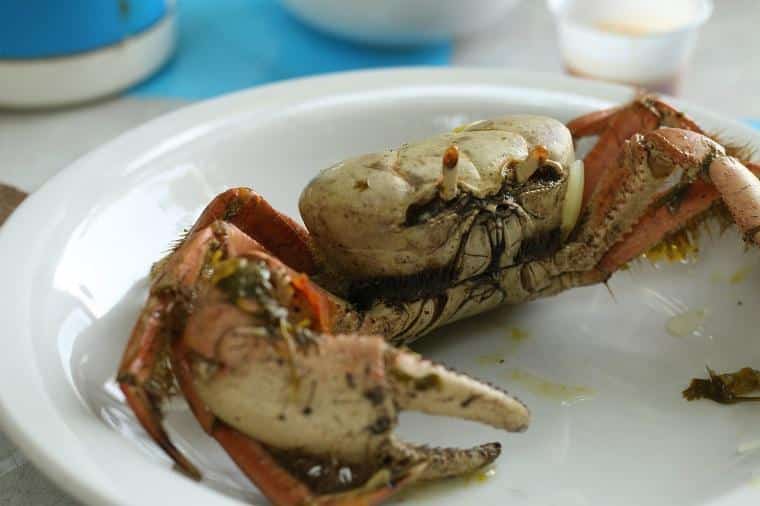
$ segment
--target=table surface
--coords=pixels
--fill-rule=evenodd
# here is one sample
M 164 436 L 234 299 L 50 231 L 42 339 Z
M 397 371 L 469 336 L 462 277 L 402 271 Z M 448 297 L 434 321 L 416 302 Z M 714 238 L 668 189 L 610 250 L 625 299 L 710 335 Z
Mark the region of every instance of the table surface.
M 83 154 L 121 133 L 152 118 L 185 105 L 182 100 L 150 100 L 124 97 L 99 102 L 81 108 L 35 112 L 0 112 L 0 181 L 14 184 L 27 191 L 34 191 L 59 170 Z M 717 0 L 718 7 L 712 20 L 704 27 L 693 59 L 684 76 L 681 97 L 736 118 L 760 118 L 760 101 L 751 101 L 760 86 L 760 72 L 755 35 L 757 21 L 760 17 L 760 3 L 755 0 Z M 488 30 L 455 44 L 453 60 L 455 65 L 475 65 L 557 72 L 561 70 L 552 21 L 542 1 L 527 0 Z M 63 506 L 80 504 L 67 496 L 41 474 L 0 434 L 0 504 L 11 506 Z

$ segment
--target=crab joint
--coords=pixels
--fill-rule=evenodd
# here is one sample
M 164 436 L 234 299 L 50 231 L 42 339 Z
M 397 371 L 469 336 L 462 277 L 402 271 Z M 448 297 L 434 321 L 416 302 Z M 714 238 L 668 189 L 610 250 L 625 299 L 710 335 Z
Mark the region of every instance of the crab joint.
M 549 155 L 548 149 L 545 147 L 540 145 L 533 148 L 528 154 L 527 158 L 517 164 L 515 174 L 518 183 L 523 183 L 531 177 L 539 167 L 545 164 Z
M 456 197 L 458 192 L 457 187 L 458 173 L 459 151 L 456 145 L 451 145 L 445 150 L 442 160 L 442 177 L 440 185 L 440 195 L 443 200 L 448 201 Z

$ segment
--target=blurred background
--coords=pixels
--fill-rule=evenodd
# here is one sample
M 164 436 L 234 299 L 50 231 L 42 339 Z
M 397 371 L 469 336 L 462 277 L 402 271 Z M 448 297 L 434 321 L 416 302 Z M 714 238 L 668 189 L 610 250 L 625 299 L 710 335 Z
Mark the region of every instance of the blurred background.
M 756 34 L 760 8 L 758 0 L 470 0 L 105 0 L 0 0 L 0 182 L 31 193 L 72 160 L 128 129 L 188 103 L 251 87 L 288 79 L 336 71 L 416 65 L 483 66 L 545 72 L 548 80 L 569 72 L 589 78 L 628 83 L 671 93 L 730 117 L 760 125 L 760 102 L 754 99 L 760 84 Z M 0 433 L 0 505 L 63 505 L 76 504 L 37 473 Z M 24 195 L 0 186 L 0 221 Z
M 76 157 L 138 123 L 191 102 L 266 83 L 333 71 L 411 65 L 485 66 L 548 72 L 547 80 L 568 70 L 591 77 L 632 82 L 678 94 L 688 100 L 740 119 L 760 118 L 760 102 L 752 100 L 760 84 L 755 28 L 760 16 L 760 2 L 753 0 L 716 0 L 714 11 L 707 0 L 611 0 L 474 0 L 466 3 L 453 0 L 91 0 L 28 0 L 24 2 L 0 0 L 0 153 L 4 162 L 0 180 L 30 192 Z M 625 12 L 634 5 L 636 16 Z

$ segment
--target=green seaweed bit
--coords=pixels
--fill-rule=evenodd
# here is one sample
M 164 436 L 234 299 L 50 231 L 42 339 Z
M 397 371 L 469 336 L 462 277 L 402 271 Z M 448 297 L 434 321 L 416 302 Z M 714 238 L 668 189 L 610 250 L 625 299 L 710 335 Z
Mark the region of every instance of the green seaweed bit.
M 271 298 L 270 294 L 272 290 L 271 277 L 271 273 L 262 262 L 250 262 L 244 258 L 235 258 L 221 263 L 232 262 L 232 269 L 230 274 L 223 277 L 217 282 L 217 286 L 224 292 L 234 301 L 241 298 L 250 298 L 261 299 L 262 297 Z M 215 270 L 220 269 L 217 266 Z
M 282 306 L 278 300 L 273 296 L 274 288 L 271 280 L 272 274 L 266 263 L 251 261 L 245 258 L 234 258 L 221 261 L 211 261 L 212 268 L 211 279 L 217 278 L 216 286 L 224 292 L 232 302 L 243 308 L 239 301 L 243 299 L 253 299 L 260 304 L 264 314 L 270 318 L 269 326 L 269 335 L 292 338 L 300 347 L 316 344 L 317 335 L 310 328 L 290 322 L 288 308 Z
M 745 402 L 760 402 L 760 396 L 746 396 L 750 393 L 760 391 L 760 371 L 746 367 L 734 373 L 718 374 L 708 367 L 707 370 L 709 375 L 709 379 L 693 379 L 687 389 L 683 391 L 683 397 L 690 401 L 704 398 L 709 399 L 721 404 L 733 404 Z
M 201 269 L 201 277 L 206 280 L 211 279 L 215 273 L 215 267 L 219 264 L 219 259 L 223 254 L 220 242 L 215 238 L 209 241 L 208 248 L 205 253 Z M 181 246 L 181 244 L 177 247 Z
M 252 262 L 245 258 L 234 258 L 215 263 L 213 277 L 219 278 L 216 282 L 216 286 L 222 290 L 230 299 L 233 303 L 237 303 L 241 299 L 253 299 L 260 304 L 268 315 L 275 320 L 287 318 L 287 310 L 281 306 L 272 294 L 274 289 L 271 280 L 271 273 L 267 265 L 263 262 Z
M 172 372 L 169 353 L 166 346 L 161 352 L 149 379 L 145 384 L 145 388 L 152 394 L 161 399 L 173 396 L 178 392 L 178 387 L 175 376 Z
M 241 209 L 243 204 L 239 198 L 235 198 L 231 201 L 230 201 L 225 210 L 224 214 L 222 218 L 223 221 L 229 221 L 237 215 Z

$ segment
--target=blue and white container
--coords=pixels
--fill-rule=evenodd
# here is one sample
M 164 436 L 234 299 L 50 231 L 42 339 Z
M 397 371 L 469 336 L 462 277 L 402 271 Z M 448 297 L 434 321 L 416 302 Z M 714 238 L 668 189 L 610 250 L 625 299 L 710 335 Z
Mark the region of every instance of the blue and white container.
M 175 12 L 173 0 L 0 0 L 0 107 L 20 108 L 58 106 L 90 100 L 118 92 L 146 78 L 159 68 L 172 55 L 175 44 Z

